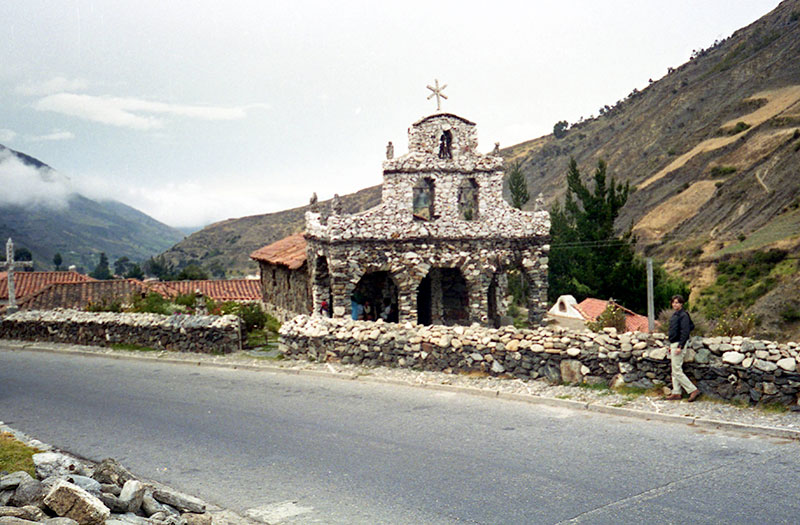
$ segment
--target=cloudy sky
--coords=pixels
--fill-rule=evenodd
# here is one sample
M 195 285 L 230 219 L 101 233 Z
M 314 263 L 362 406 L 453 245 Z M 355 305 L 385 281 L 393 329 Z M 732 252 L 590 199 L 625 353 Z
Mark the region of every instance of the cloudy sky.
M 53 202 L 63 191 L 63 180 L 87 196 L 119 199 L 172 226 L 199 226 L 223 219 L 270 212 L 305 204 L 314 190 L 324 199 L 380 183 L 386 141 L 393 141 L 397 155 L 406 152 L 408 125 L 437 109 L 426 87 L 437 79 L 447 86 L 442 108 L 477 122 L 481 150 L 490 151 L 495 141 L 508 146 L 549 133 L 555 121 L 585 118 L 686 61 L 694 49 L 707 47 L 772 10 L 779 0 L 580 0 L 376 2 L 269 1 L 29 0 L 0 2 L 0 143 L 43 160 L 60 172 L 52 198 L 32 198 L 36 202 Z M 25 185 L 19 166 L 0 161 L 0 201 L 28 198 L 49 190 L 40 181 Z

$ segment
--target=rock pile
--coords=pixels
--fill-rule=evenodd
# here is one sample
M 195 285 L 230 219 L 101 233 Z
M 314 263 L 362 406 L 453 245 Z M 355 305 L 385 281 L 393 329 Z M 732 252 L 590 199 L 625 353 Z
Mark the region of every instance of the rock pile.
M 281 327 L 280 349 L 287 355 L 323 361 L 331 360 L 357 364 L 394 366 L 455 373 L 482 372 L 525 379 L 545 378 L 552 382 L 624 385 L 647 388 L 671 383 L 667 341 L 665 334 L 619 333 L 609 327 L 600 333 L 570 331 L 559 327 L 543 327 L 532 330 L 518 330 L 511 326 L 495 329 L 474 326 L 422 326 L 411 323 L 397 324 L 325 318 L 321 316 L 299 316 Z M 685 358 L 685 371 L 705 394 L 738 401 L 791 404 L 797 404 L 800 392 L 800 377 L 797 367 L 800 351 L 800 344 L 792 342 L 784 344 L 739 337 L 694 337 Z
M 0 525 L 31 525 L 36 522 L 50 525 L 193 525 L 211 525 L 211 517 L 207 514 L 205 502 L 161 486 L 156 487 L 136 479 L 129 471 L 112 459 L 107 459 L 96 465 L 88 464 L 66 455 L 54 452 L 46 452 L 33 455 L 36 478 L 23 471 L 10 473 L 0 472 Z
M 116 343 L 124 343 L 174 351 L 208 353 L 229 353 L 241 349 L 241 331 L 239 318 L 232 315 L 221 316 L 205 315 L 170 315 L 125 313 L 89 312 L 73 310 L 57 309 L 44 311 L 20 311 L 6 317 L 0 323 L 0 338 L 104 346 Z

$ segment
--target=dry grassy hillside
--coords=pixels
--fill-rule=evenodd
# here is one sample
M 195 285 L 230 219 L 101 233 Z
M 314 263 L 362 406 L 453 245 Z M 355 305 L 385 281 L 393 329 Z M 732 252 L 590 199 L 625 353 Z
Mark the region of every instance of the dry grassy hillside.
M 564 195 L 567 163 L 574 156 L 588 181 L 599 158 L 607 160 L 611 174 L 635 188 L 618 221 L 618 230 L 633 229 L 639 240 L 639 250 L 667 262 L 671 269 L 691 278 L 694 296 L 718 279 L 715 262 L 749 252 L 777 247 L 788 251 L 790 260 L 800 252 L 800 77 L 800 0 L 786 0 L 770 13 L 711 48 L 697 52 L 691 60 L 644 89 L 602 109 L 602 116 L 571 126 L 563 138 L 550 135 L 508 148 L 503 153 L 508 161 L 520 162 L 532 194 L 542 192 L 549 204 Z M 780 315 L 793 319 L 788 313 L 800 305 L 782 300 L 787 297 L 800 297 L 800 281 L 790 275 L 770 275 L 771 291 L 747 306 L 761 321 L 764 332 L 800 339 L 800 322 L 779 322 Z

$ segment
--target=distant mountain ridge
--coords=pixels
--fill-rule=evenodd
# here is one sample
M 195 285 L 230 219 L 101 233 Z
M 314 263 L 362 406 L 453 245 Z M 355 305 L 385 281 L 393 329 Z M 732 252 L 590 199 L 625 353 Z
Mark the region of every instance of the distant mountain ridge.
M 0 239 L 4 243 L 7 238 L 12 237 L 16 247 L 25 247 L 31 251 L 38 270 L 53 268 L 52 258 L 57 252 L 62 255 L 63 267 L 73 264 L 90 271 L 98 261 L 100 252 L 105 252 L 111 262 L 120 257 L 127 257 L 134 261 L 146 259 L 165 250 L 183 238 L 182 233 L 131 207 L 117 201 L 97 201 L 73 192 L 65 198 L 64 206 L 56 208 L 51 207 L 13 204 L 0 204 Z M 46 180 L 49 173 L 56 173 L 49 165 L 31 156 L 0 145 L 0 153 L 9 153 L 26 165 L 36 169 L 36 174 Z

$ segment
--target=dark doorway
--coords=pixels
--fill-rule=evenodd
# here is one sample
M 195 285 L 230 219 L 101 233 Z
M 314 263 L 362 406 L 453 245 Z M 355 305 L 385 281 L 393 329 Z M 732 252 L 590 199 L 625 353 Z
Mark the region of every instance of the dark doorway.
M 419 285 L 417 297 L 418 323 L 428 325 L 433 324 L 458 325 L 469 325 L 468 296 L 467 284 L 459 269 L 455 268 L 432 268 Z
M 418 316 L 417 323 L 423 325 L 428 325 L 432 324 L 431 295 L 431 278 L 429 273 L 421 282 L 418 289 L 417 300 L 417 306 Z
M 394 281 L 387 271 L 365 273 L 356 286 L 353 295 L 360 302 L 361 312 L 359 319 L 375 321 L 380 318 L 387 322 L 397 322 L 399 316 L 398 305 L 398 289 Z

